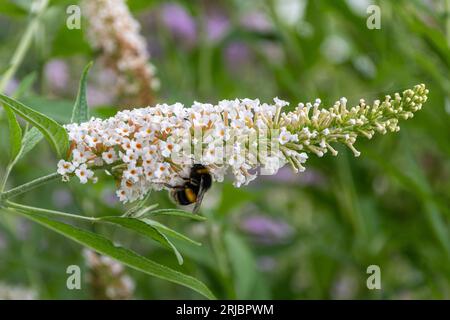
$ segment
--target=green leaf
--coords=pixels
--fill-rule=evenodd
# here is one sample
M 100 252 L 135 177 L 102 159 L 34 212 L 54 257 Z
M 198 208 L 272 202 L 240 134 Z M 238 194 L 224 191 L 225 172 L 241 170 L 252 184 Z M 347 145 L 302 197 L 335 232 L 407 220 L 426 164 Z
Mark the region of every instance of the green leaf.
M 128 217 L 138 218 L 145 217 L 148 213 L 150 211 L 154 209 L 158 206 L 158 204 L 154 204 L 147 206 L 149 207 L 144 207 L 140 204 L 138 204 L 138 205 L 129 209 L 123 216 Z
M 151 211 L 141 217 L 148 217 L 154 215 L 161 215 L 172 216 L 189 218 L 195 220 L 200 221 L 204 221 L 207 219 L 203 216 L 197 215 L 183 210 L 175 209 L 160 209 L 152 211 Z
M 158 222 L 147 218 L 141 220 L 154 227 L 162 233 L 174 238 L 199 246 L 201 246 L 201 243 L 194 240 Z
M 29 96 L 24 96 L 21 100 L 23 104 L 25 104 L 34 110 L 41 113 L 50 118 L 60 123 L 69 123 L 72 115 L 73 101 L 63 99 L 59 98 L 58 99 L 41 96 L 33 94 L 27 95 Z
M 242 239 L 236 234 L 231 232 L 227 232 L 224 237 L 224 241 L 227 251 L 234 276 L 237 298 L 242 299 L 255 299 L 255 289 L 258 282 L 262 282 L 258 274 L 255 260 L 250 249 Z M 256 293 L 261 294 L 261 291 Z
M 126 265 L 137 270 L 156 277 L 185 286 L 199 293 L 209 299 L 216 299 L 207 286 L 195 278 L 157 263 L 134 252 L 128 249 L 114 245 L 111 241 L 104 237 L 88 231 L 60 222 L 49 219 L 41 216 L 37 216 L 32 214 L 22 213 L 26 217 L 82 245 L 92 249 L 101 254 L 109 256 Z
M 43 139 L 43 135 L 36 127 L 32 127 L 30 130 L 26 131 L 24 135 L 23 134 L 22 144 L 22 148 L 21 152 L 19 156 L 19 159 L 23 157 L 30 151 Z
M 147 194 L 144 198 L 134 202 L 134 205 L 126 211 L 123 215 L 125 217 L 131 217 L 136 218 L 140 216 L 144 213 L 150 210 L 152 210 L 158 206 L 158 204 L 146 205 L 151 195 L 151 191 L 147 193 Z
M 19 5 L 15 3 L 8 0 L 0 0 L 0 6 L 2 10 L 2 14 L 5 15 L 13 17 L 24 17 L 26 16 L 28 12 L 23 8 Z
M 89 120 L 89 110 L 86 97 L 86 87 L 87 75 L 90 69 L 94 62 L 89 62 L 86 66 L 83 71 L 80 81 L 79 86 L 77 97 L 73 109 L 71 120 L 72 123 L 76 122 L 77 123 L 85 122 Z
M 22 130 L 18 122 L 14 113 L 9 107 L 5 106 L 4 105 L 4 109 L 7 116 L 9 128 L 10 151 L 10 161 L 13 162 L 16 157 L 17 157 L 21 150 L 22 142 Z
M 158 3 L 154 0 L 135 0 L 133 1 L 129 1 L 127 4 L 131 12 L 140 12 L 144 10 L 148 9 Z
M 35 72 L 31 72 L 33 73 L 28 74 L 20 83 L 17 89 L 14 91 L 13 96 L 16 99 L 21 98 L 24 94 L 29 92 L 37 78 L 37 73 Z
M 64 158 L 66 157 L 69 146 L 68 134 L 64 128 L 55 121 L 15 100 L 5 95 L 0 94 L 0 101 L 12 109 L 16 113 L 39 129 L 52 146 L 59 157 Z
M 165 247 L 171 249 L 174 253 L 180 265 L 184 264 L 183 263 L 183 259 L 181 255 L 173 243 L 169 241 L 167 237 L 154 227 L 153 227 L 142 221 L 134 218 L 113 216 L 108 216 L 104 217 L 101 217 L 97 220 L 108 222 L 114 224 L 119 225 L 130 230 L 134 231 L 139 234 L 152 239 L 158 242 Z

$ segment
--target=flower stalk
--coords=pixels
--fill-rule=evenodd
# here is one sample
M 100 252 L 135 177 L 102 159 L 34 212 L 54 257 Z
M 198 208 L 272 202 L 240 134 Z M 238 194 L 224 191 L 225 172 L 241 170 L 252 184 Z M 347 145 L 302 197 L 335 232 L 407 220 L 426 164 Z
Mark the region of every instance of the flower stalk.
M 36 188 L 40 186 L 56 180 L 61 179 L 61 173 L 55 172 L 38 178 L 16 187 L 9 190 L 0 194 L 0 204 L 5 201 L 11 198 L 27 192 Z M 105 165 L 97 167 L 90 168 L 93 170 L 108 170 L 114 166 L 110 165 Z

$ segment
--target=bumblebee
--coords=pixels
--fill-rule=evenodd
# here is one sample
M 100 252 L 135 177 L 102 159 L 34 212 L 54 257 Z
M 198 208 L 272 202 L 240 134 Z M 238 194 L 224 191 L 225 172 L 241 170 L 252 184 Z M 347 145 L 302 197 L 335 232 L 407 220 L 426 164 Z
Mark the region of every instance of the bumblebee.
M 170 194 L 173 200 L 180 205 L 189 205 L 195 203 L 193 213 L 197 213 L 199 209 L 204 195 L 207 190 L 211 188 L 212 182 L 212 177 L 208 169 L 204 166 L 200 164 L 194 164 L 190 170 L 189 178 L 183 178 L 185 184 L 178 186 L 172 186 Z

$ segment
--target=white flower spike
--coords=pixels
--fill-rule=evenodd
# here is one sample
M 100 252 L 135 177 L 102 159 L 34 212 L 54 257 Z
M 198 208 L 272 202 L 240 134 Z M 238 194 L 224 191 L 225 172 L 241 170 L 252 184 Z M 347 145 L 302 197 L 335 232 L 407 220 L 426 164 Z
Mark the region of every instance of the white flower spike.
M 370 139 L 376 133 L 395 132 L 399 130 L 398 120 L 411 118 L 427 99 L 428 90 L 421 84 L 400 94 L 396 93 L 393 99 L 388 95 L 382 102 L 378 100 L 369 106 L 363 99 L 357 106 L 349 108 L 346 99 L 342 98 L 329 109 L 320 108 L 321 101 L 317 99 L 314 103 L 300 104 L 291 111 L 285 112 L 282 108 L 288 108 L 288 103 L 275 97 L 274 104 L 261 103 L 258 99 L 224 100 L 215 105 L 195 102 L 189 109 L 178 103 L 173 105 L 161 104 L 151 107 L 118 112 L 114 117 L 104 120 L 93 118 L 86 123 L 65 125 L 72 143 L 71 161 L 59 161 L 58 171 L 65 179 L 74 174 L 84 183 L 95 179 L 92 169 L 107 164 L 112 175 L 119 181 L 120 189 L 116 192 L 121 202 L 129 202 L 143 198 L 150 189 L 159 190 L 182 184 L 194 162 L 206 166 L 215 181 L 223 181 L 225 173 L 232 172 L 235 186 L 245 185 L 256 178 L 258 169 L 261 174 L 274 174 L 288 162 L 297 173 L 305 170 L 304 165 L 311 153 L 320 157 L 329 151 L 333 155 L 338 155 L 331 143 L 341 143 L 347 145 L 357 157 L 361 154 L 353 145 L 360 134 Z

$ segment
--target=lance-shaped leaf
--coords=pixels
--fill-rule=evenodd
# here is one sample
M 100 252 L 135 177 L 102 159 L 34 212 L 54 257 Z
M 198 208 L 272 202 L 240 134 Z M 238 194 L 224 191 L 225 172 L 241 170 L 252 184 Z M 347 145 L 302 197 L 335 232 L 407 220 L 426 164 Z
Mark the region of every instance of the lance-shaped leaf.
M 84 69 L 80 80 L 78 92 L 77 96 L 73 110 L 71 120 L 72 123 L 78 123 L 85 122 L 89 120 L 89 110 L 86 97 L 86 85 L 88 72 L 91 67 L 93 63 L 91 61 Z
M 215 297 L 206 285 L 197 279 L 193 277 L 172 269 L 163 265 L 159 264 L 128 249 L 114 245 L 111 241 L 104 237 L 88 231 L 60 222 L 37 215 L 28 213 L 21 213 L 26 217 L 76 242 L 94 250 L 101 254 L 106 255 L 128 266 L 137 270 L 156 277 L 182 285 L 191 289 L 199 293 L 209 299 L 215 299 Z
M 28 107 L 16 100 L 0 93 L 0 102 L 9 107 L 17 114 L 37 128 L 49 142 L 59 157 L 64 158 L 66 157 L 69 146 L 68 134 L 64 128 L 55 121 L 40 113 Z
M 158 230 L 162 233 L 170 237 L 184 241 L 197 246 L 201 246 L 201 243 L 194 240 L 170 228 L 165 225 L 151 219 L 145 218 L 143 219 L 141 219 L 141 220 L 157 229 Z
M 192 219 L 198 221 L 205 221 L 206 219 L 205 217 L 182 210 L 178 209 L 157 209 L 159 210 L 148 211 L 150 212 L 146 212 L 142 215 L 138 217 L 141 218 L 146 218 L 157 215 L 170 216 L 182 217 Z

